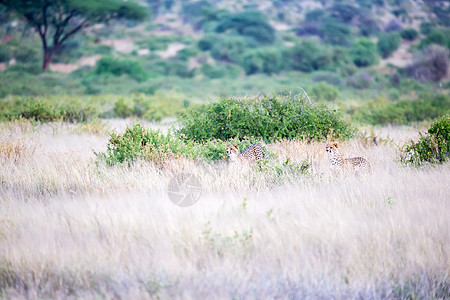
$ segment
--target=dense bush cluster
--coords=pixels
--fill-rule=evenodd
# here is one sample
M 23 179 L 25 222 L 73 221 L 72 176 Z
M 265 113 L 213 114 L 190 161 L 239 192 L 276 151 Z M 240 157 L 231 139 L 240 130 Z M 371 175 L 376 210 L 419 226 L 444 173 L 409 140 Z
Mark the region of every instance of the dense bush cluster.
M 412 122 L 417 122 L 427 120 L 432 120 L 438 118 L 446 113 L 450 112 L 450 96 L 446 95 L 440 95 L 433 97 L 427 97 L 417 100 L 404 100 L 396 102 L 389 102 L 387 99 L 379 97 L 376 101 L 371 101 L 365 105 L 354 111 L 350 111 L 352 118 L 360 122 L 376 125 L 399 124 L 408 124 Z
M 80 122 L 87 122 L 97 117 L 97 113 L 95 109 L 88 105 L 83 105 L 77 102 L 71 102 L 62 104 L 58 106 L 48 104 L 48 103 L 30 98 L 24 98 L 14 102 L 3 102 L 4 106 L 0 111 L 0 119 L 7 120 L 12 120 L 22 118 L 42 122 L 48 122 L 61 121 L 73 123 Z
M 415 166 L 419 166 L 428 163 L 444 163 L 450 156 L 450 115 L 447 114 L 434 122 L 425 134 L 420 133 L 421 137 L 417 142 L 411 141 L 403 146 L 401 156 L 401 161 L 406 164 Z
M 321 140 L 330 137 L 337 139 L 346 139 L 353 135 L 353 131 L 349 125 L 343 121 L 338 112 L 321 105 L 311 104 L 299 96 L 289 95 L 271 96 L 244 98 L 226 98 L 216 102 L 204 105 L 200 108 L 188 110 L 180 119 L 181 128 L 177 132 L 186 139 L 200 142 L 218 139 L 225 140 L 236 138 L 252 137 L 266 141 L 271 141 L 285 138 L 292 139 Z

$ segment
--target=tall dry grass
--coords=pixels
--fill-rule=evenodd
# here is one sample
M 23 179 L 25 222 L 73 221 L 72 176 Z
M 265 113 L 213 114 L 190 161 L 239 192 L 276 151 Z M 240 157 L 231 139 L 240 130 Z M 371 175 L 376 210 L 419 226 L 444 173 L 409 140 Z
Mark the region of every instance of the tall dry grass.
M 313 165 L 310 174 L 296 178 L 285 177 L 285 182 L 278 182 L 263 172 L 230 166 L 226 163 L 206 164 L 189 160 L 168 161 L 163 167 L 140 161 L 134 165 L 109 168 L 101 164 L 97 166 L 92 150 L 103 151 L 108 138 L 103 134 L 77 133 L 69 127 L 55 130 L 39 126 L 32 131 L 14 132 L 14 140 L 23 141 L 25 149 L 35 149 L 14 158 L 4 158 L 0 171 L 0 297 L 7 298 L 325 298 L 450 298 L 449 260 L 450 250 L 449 185 L 450 165 L 417 169 L 403 167 L 397 163 L 396 148 L 391 141 L 374 146 L 359 138 L 339 145 L 345 156 L 363 155 L 372 163 L 373 174 L 366 178 L 331 179 L 324 144 L 284 141 L 267 146 L 281 158 L 289 157 L 295 162 L 308 161 Z M 166 190 L 169 180 L 179 172 L 195 173 L 203 186 L 203 195 L 193 207 L 179 208 L 169 201 Z M 413 130 L 389 128 L 381 134 L 408 138 Z M 3 128 L 0 140 L 12 141 L 11 129 Z

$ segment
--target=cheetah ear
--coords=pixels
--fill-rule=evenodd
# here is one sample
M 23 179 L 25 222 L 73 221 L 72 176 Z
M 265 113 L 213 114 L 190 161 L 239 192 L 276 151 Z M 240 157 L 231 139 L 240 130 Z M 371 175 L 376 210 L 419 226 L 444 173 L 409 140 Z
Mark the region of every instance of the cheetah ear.
M 234 145 L 237 149 L 237 144 L 235 144 Z
M 336 141 L 333 145 L 337 148 L 338 148 L 338 143 Z

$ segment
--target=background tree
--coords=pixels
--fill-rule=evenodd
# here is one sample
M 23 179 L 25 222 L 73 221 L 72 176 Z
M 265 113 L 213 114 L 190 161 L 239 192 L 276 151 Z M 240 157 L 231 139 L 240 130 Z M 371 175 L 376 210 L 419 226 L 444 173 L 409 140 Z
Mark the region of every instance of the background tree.
M 42 66 L 43 70 L 47 69 L 55 53 L 65 41 L 82 30 L 95 24 L 107 22 L 114 19 L 123 19 L 142 20 L 148 15 L 148 10 L 131 1 L 113 0 L 92 1 L 88 0 L 0 0 L 1 4 L 25 19 L 28 24 L 34 28 L 41 38 L 43 53 L 43 61 Z

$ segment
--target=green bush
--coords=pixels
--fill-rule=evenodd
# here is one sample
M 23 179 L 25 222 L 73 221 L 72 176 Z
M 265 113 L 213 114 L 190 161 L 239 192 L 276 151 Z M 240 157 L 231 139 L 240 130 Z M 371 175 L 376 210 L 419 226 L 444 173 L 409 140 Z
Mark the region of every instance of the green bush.
M 10 48 L 6 45 L 2 44 L 0 44 L 0 62 L 8 62 L 10 60 L 11 56 L 11 52 Z
M 199 49 L 203 51 L 207 51 L 211 49 L 220 38 L 217 35 L 213 34 L 206 34 L 203 38 L 199 40 L 197 44 Z
M 418 33 L 415 29 L 411 28 L 407 28 L 409 29 L 406 29 L 401 32 L 401 36 L 403 39 L 411 41 L 417 38 L 418 37 Z
M 280 53 L 277 49 L 271 48 L 259 48 L 255 49 L 249 50 L 244 53 L 241 64 L 245 71 L 247 75 L 258 73 L 265 73 L 269 75 L 276 73 L 280 71 L 282 66 L 282 58 Z
M 211 55 L 218 60 L 222 60 L 228 62 L 232 62 L 236 63 L 240 62 L 241 57 L 247 46 L 244 38 L 237 36 L 229 36 L 231 37 L 226 37 L 218 41 L 213 47 L 211 51 Z
M 246 139 L 242 140 L 232 139 L 228 141 L 213 140 L 205 143 L 197 143 L 193 141 L 185 140 L 184 141 L 171 133 L 164 134 L 159 131 L 145 128 L 139 124 L 136 124 L 131 127 L 127 127 L 123 134 L 111 133 L 107 146 L 106 152 L 100 153 L 95 153 L 99 161 L 104 161 L 109 166 L 122 163 L 126 163 L 130 164 L 135 160 L 140 159 L 160 164 L 169 159 L 184 157 L 197 160 L 200 159 L 207 161 L 215 161 L 227 158 L 226 151 L 227 144 L 237 144 L 239 148 L 243 150 L 251 144 L 259 142 L 254 139 Z
M 385 34 L 381 36 L 380 37 L 377 44 L 378 51 L 383 58 L 386 58 L 390 56 L 394 51 L 398 49 L 400 45 L 401 39 L 400 35 L 397 33 L 388 33 L 390 34 Z
M 450 30 L 444 30 L 434 29 L 429 33 L 428 33 L 426 37 L 420 42 L 419 47 L 421 49 L 426 47 L 429 45 L 434 44 L 441 45 L 445 47 L 450 48 L 450 40 L 449 33 L 450 35 Z
M 435 163 L 444 163 L 450 156 L 450 115 L 447 114 L 434 122 L 425 134 L 420 133 L 420 138 L 418 142 L 411 141 L 403 146 L 400 158 L 402 163 L 409 165 L 418 166 L 428 163 L 434 164 Z
M 355 65 L 359 67 L 364 67 L 373 65 L 377 63 L 378 59 L 376 48 L 375 44 L 370 41 L 371 40 L 365 39 L 361 39 L 353 45 L 352 51 L 351 49 L 350 54 Z
M 334 86 L 322 81 L 321 82 L 315 83 L 312 87 L 312 95 L 314 95 L 317 99 L 321 100 L 330 101 L 334 101 L 338 98 L 339 94 L 339 90 Z
M 291 69 L 306 72 L 311 72 L 315 70 L 323 69 L 330 63 L 331 59 L 326 48 L 321 45 L 316 41 L 312 39 L 307 39 L 296 45 L 288 48 L 284 51 L 283 55 L 283 59 L 285 63 L 287 69 Z
M 347 80 L 347 85 L 356 89 L 367 89 L 371 87 L 371 86 L 374 82 L 374 76 L 372 75 L 367 71 L 360 71 L 350 76 Z
M 85 122 L 89 121 L 97 116 L 96 110 L 90 106 L 83 105 L 77 102 L 65 103 L 57 107 L 40 100 L 36 100 L 32 98 L 22 98 L 12 103 L 4 103 L 7 108 L 6 110 L 2 111 L 2 118 L 11 120 L 20 118 L 29 119 L 34 121 L 45 122 L 63 121 L 71 123 L 80 122 Z
M 14 51 L 14 56 L 17 62 L 26 63 L 31 63 L 35 62 L 39 60 L 39 57 L 40 51 L 33 47 L 27 46 L 19 46 L 21 47 L 17 47 Z
M 314 73 L 313 73 L 311 77 L 314 82 L 325 82 L 332 85 L 336 86 L 340 86 L 342 84 L 342 80 L 340 76 L 333 72 L 319 71 Z
M 353 132 L 349 125 L 343 121 L 338 112 L 321 105 L 308 104 L 304 99 L 290 94 L 283 96 L 244 98 L 225 98 L 216 103 L 207 104 L 195 109 L 189 109 L 180 119 L 180 128 L 177 133 L 187 140 L 191 140 L 199 142 L 219 139 L 224 141 L 233 138 L 251 137 L 271 141 L 286 138 L 291 139 L 322 140 L 330 136 L 337 139 L 343 139 L 351 137 Z
M 220 33 L 225 32 L 229 30 L 234 31 L 241 35 L 253 38 L 256 41 L 261 44 L 272 44 L 275 39 L 275 31 L 268 21 L 268 18 L 262 13 L 258 11 L 244 11 L 235 13 L 224 15 L 216 28 L 216 32 Z
M 147 73 L 141 66 L 138 62 L 132 60 L 124 59 L 116 59 L 112 57 L 102 57 L 97 63 L 95 71 L 96 74 L 111 74 L 117 76 L 123 75 L 125 74 L 129 76 L 137 81 L 145 81 L 148 77 Z
M 351 45 L 352 39 L 351 27 L 338 21 L 333 18 L 330 18 L 320 23 L 322 24 L 319 27 L 319 34 L 325 43 L 336 45 L 347 46 Z
M 432 98 L 425 98 L 417 100 L 403 100 L 398 102 L 392 103 L 386 99 L 381 97 L 374 101 L 370 101 L 365 105 L 352 113 L 352 118 L 357 121 L 374 125 L 382 125 L 393 124 L 402 125 L 428 120 L 432 120 L 442 116 L 446 113 L 450 112 L 450 96 L 446 95 L 440 95 Z
M 201 72 L 206 76 L 213 79 L 216 78 L 222 78 L 226 77 L 230 78 L 234 78 L 238 77 L 241 73 L 243 73 L 241 68 L 238 66 L 232 64 L 222 63 L 218 63 L 214 65 L 207 64 L 203 64 L 201 68 Z

